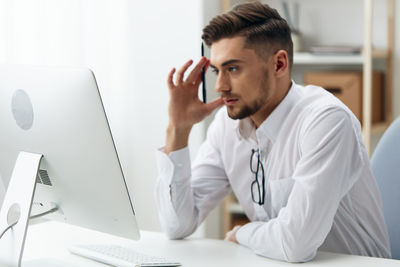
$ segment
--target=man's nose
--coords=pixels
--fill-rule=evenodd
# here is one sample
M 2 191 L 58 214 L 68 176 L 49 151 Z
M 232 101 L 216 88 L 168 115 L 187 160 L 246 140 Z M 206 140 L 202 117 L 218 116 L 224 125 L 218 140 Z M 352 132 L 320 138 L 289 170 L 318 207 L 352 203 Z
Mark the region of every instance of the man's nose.
M 215 87 L 216 92 L 220 93 L 225 92 L 227 92 L 231 90 L 230 82 L 228 80 L 226 76 L 220 73 L 217 78 L 217 79 Z

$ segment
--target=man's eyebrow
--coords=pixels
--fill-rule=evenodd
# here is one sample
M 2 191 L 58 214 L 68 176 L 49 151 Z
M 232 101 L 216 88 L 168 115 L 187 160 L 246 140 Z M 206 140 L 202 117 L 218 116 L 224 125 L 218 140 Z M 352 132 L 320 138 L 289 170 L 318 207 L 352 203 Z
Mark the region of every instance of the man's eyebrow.
M 237 59 L 231 59 L 229 60 L 228 60 L 222 63 L 221 66 L 223 67 L 230 64 L 235 63 L 239 63 L 243 62 L 243 60 Z M 210 63 L 210 67 L 215 68 L 213 69 L 217 69 L 217 67 L 211 64 Z

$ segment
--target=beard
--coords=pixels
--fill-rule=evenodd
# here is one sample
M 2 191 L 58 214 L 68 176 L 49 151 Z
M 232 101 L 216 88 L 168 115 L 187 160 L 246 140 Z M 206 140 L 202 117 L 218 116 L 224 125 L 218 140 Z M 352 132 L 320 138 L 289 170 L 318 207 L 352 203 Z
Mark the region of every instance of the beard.
M 246 104 L 242 107 L 239 108 L 239 110 L 235 110 L 234 107 L 227 107 L 228 116 L 232 119 L 236 120 L 239 119 L 243 119 L 250 116 L 254 114 L 261 109 L 264 103 L 264 98 L 260 99 L 258 99 L 255 101 L 250 105 Z
M 261 80 L 259 85 L 260 91 L 259 96 L 255 100 L 248 104 L 246 103 L 241 107 L 232 107 L 228 106 L 227 109 L 228 115 L 230 118 L 235 120 L 239 119 L 243 119 L 252 115 L 259 111 L 265 104 L 268 100 L 269 88 L 267 74 L 265 74 Z

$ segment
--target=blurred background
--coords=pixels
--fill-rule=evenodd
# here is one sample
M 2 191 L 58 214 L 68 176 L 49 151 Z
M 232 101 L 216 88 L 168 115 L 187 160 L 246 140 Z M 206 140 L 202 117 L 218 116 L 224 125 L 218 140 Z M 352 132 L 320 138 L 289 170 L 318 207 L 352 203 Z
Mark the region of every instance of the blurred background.
M 164 145 L 165 131 L 168 121 L 167 109 L 169 96 L 165 78 L 172 67 L 179 67 L 188 59 L 199 60 L 202 29 L 212 17 L 244 1 L 214 0 L 149 0 L 145 1 L 127 0 L 0 0 L 0 64 L 9 63 L 60 66 L 74 66 L 91 68 L 95 73 L 129 188 L 132 193 L 140 227 L 145 230 L 160 230 L 154 199 L 154 187 L 156 175 L 155 150 Z M 291 24 L 296 49 L 293 76 L 297 83 L 320 83 L 352 107 L 354 113 L 361 112 L 363 87 L 362 82 L 362 72 L 365 62 L 362 53 L 365 45 L 371 45 L 376 52 L 372 57 L 373 69 L 377 73 L 372 91 L 376 93 L 372 111 L 377 127 L 370 130 L 372 151 L 388 123 L 400 114 L 400 79 L 398 74 L 400 70 L 400 35 L 399 18 L 393 14 L 400 14 L 400 3 L 396 1 L 372 0 L 373 14 L 371 18 L 364 14 L 365 0 L 270 0 L 261 2 L 269 4 L 278 10 Z M 219 238 L 236 223 L 243 223 L 246 219 L 234 202 L 235 197 L 231 196 L 214 211 L 194 235 Z M 211 121 L 212 116 L 194 128 L 190 138 L 191 155 L 193 160 Z M 217 97 L 214 91 L 214 76 L 207 73 L 208 100 Z M 365 42 L 364 26 L 372 22 L 372 39 L 370 44 Z M 4 193 L 0 184 L 0 204 Z

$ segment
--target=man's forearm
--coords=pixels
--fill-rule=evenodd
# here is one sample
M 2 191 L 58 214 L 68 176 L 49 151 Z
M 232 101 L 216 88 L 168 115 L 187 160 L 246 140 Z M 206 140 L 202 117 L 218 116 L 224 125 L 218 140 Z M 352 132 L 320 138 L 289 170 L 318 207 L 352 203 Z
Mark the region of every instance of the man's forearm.
M 165 153 L 168 154 L 173 151 L 175 151 L 183 148 L 187 146 L 190 133 L 192 127 L 184 127 L 180 128 L 175 126 L 169 125 L 167 128 L 166 134 L 166 138 Z
M 197 227 L 198 217 L 198 213 L 194 206 L 194 201 L 193 192 L 189 181 L 191 174 L 189 150 L 188 148 L 183 149 L 168 156 L 165 153 L 165 147 L 164 151 L 158 150 L 156 155 L 158 166 L 158 178 L 156 184 L 156 197 L 157 207 L 159 211 L 162 228 L 170 239 L 179 239 L 184 238 L 192 233 Z

